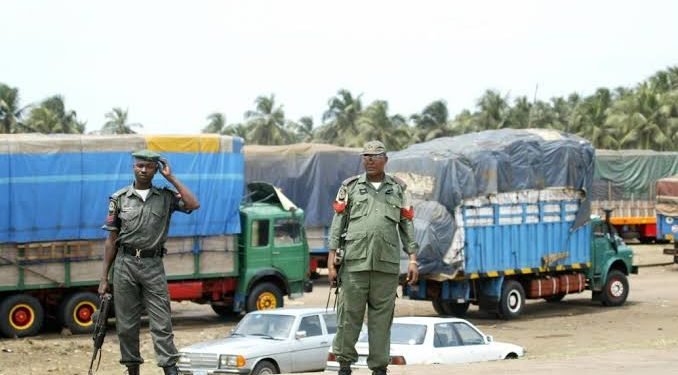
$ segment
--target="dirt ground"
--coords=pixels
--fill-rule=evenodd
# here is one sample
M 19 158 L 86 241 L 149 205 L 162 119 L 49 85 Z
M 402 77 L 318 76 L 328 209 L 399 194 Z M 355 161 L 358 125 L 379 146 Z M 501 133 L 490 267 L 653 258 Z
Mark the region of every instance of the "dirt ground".
M 390 367 L 391 375 L 414 374 L 440 375 L 461 371 L 472 374 L 543 374 L 546 370 L 557 374 L 576 371 L 580 374 L 646 373 L 659 374 L 675 373 L 678 361 L 674 348 L 678 345 L 678 266 L 657 264 L 671 262 L 670 257 L 662 254 L 663 245 L 633 246 L 636 254 L 635 263 L 641 265 L 640 274 L 631 276 L 629 301 L 620 308 L 605 308 L 590 300 L 590 292 L 568 296 L 560 303 L 529 302 L 522 318 L 512 321 L 500 321 L 471 307 L 467 318 L 486 333 L 494 336 L 495 340 L 516 343 L 527 348 L 526 357 L 520 360 L 452 366 L 422 366 Z M 54 328 L 38 337 L 0 340 L 0 375 L 19 374 L 86 374 L 91 356 L 91 336 L 72 336 Z M 237 320 L 222 320 L 213 313 L 210 307 L 188 303 L 173 303 L 175 336 L 178 347 L 226 335 Z M 103 356 L 98 374 L 122 374 L 125 369 L 119 363 L 118 341 L 111 325 L 103 350 Z M 314 292 L 296 300 L 286 300 L 286 306 L 325 306 L 328 290 L 326 279 L 322 278 L 315 283 Z M 416 315 L 423 316 L 435 314 L 430 302 L 398 299 L 396 310 L 396 316 Z M 155 365 L 150 335 L 146 325 L 142 332 L 142 353 L 147 361 L 142 367 L 142 374 L 163 374 Z M 368 375 L 367 371 L 359 371 L 355 375 Z

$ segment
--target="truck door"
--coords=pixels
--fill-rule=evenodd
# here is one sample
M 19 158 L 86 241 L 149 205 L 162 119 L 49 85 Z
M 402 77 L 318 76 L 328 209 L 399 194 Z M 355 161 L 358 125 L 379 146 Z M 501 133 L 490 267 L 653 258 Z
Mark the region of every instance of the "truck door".
M 272 262 L 271 257 L 270 226 L 270 220 L 267 219 L 259 220 L 260 219 L 251 221 L 249 250 L 246 252 L 241 250 L 240 255 L 247 258 L 245 259 L 241 259 L 241 263 L 246 269 L 269 268 Z
M 303 236 L 301 223 L 295 218 L 276 218 L 273 223 L 273 243 L 271 251 L 271 257 L 272 265 L 284 273 L 287 277 L 291 284 L 303 280 L 308 269 L 308 253 L 305 240 Z

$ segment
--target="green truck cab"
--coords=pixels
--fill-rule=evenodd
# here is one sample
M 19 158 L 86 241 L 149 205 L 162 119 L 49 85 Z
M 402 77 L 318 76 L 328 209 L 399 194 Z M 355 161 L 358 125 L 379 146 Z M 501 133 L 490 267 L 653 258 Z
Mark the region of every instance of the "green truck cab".
M 608 213 L 608 218 L 604 220 L 596 216 L 592 217 L 590 224 L 592 228 L 591 251 L 591 266 L 588 270 L 587 276 L 593 299 L 601 301 L 606 306 L 620 306 L 626 301 L 629 291 L 628 274 L 638 274 L 638 267 L 633 265 L 633 250 L 628 246 L 624 242 L 610 222 Z

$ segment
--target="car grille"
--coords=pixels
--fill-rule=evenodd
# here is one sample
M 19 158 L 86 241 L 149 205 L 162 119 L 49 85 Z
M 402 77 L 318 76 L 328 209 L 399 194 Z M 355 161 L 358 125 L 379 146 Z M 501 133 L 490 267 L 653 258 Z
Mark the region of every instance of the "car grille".
M 217 368 L 218 362 L 218 355 L 213 353 L 186 353 L 185 355 L 189 358 L 191 362 L 190 367 L 193 368 Z

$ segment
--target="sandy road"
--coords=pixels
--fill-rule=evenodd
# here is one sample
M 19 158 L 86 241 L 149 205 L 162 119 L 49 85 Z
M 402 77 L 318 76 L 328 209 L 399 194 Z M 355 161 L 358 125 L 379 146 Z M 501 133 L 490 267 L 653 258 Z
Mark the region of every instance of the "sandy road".
M 672 374 L 678 372 L 678 355 L 674 349 L 678 344 L 678 265 L 642 267 L 639 275 L 631 276 L 629 302 L 620 308 L 605 308 L 590 300 L 590 292 L 568 296 L 560 303 L 529 302 L 522 318 L 512 321 L 498 320 L 472 307 L 467 318 L 498 341 L 507 341 L 522 345 L 528 350 L 527 356 L 521 360 L 453 366 L 425 366 L 391 367 L 391 374 L 414 374 L 439 375 L 462 371 L 471 374 L 542 374 L 547 371 L 556 374 L 576 372 L 580 374 L 617 374 L 621 372 L 633 374 Z M 71 336 L 54 330 L 35 338 L 0 340 L 0 374 L 86 374 L 91 352 L 91 338 L 87 336 Z M 221 320 L 208 307 L 189 303 L 173 303 L 176 341 L 179 347 L 200 341 L 224 336 L 235 323 L 235 319 Z M 117 362 L 119 358 L 118 342 L 111 326 L 105 345 L 99 374 L 122 374 L 124 370 Z M 325 306 L 328 291 L 326 280 L 320 279 L 314 291 L 300 299 L 286 302 L 286 306 Z M 662 245 L 634 246 L 637 264 L 650 264 L 665 263 L 672 260 L 661 254 Z M 430 302 L 398 299 L 395 315 L 435 315 Z M 142 333 L 142 352 L 147 361 L 142 368 L 142 374 L 161 374 L 160 368 L 155 368 L 152 343 L 146 326 Z M 355 375 L 370 373 L 365 371 Z

